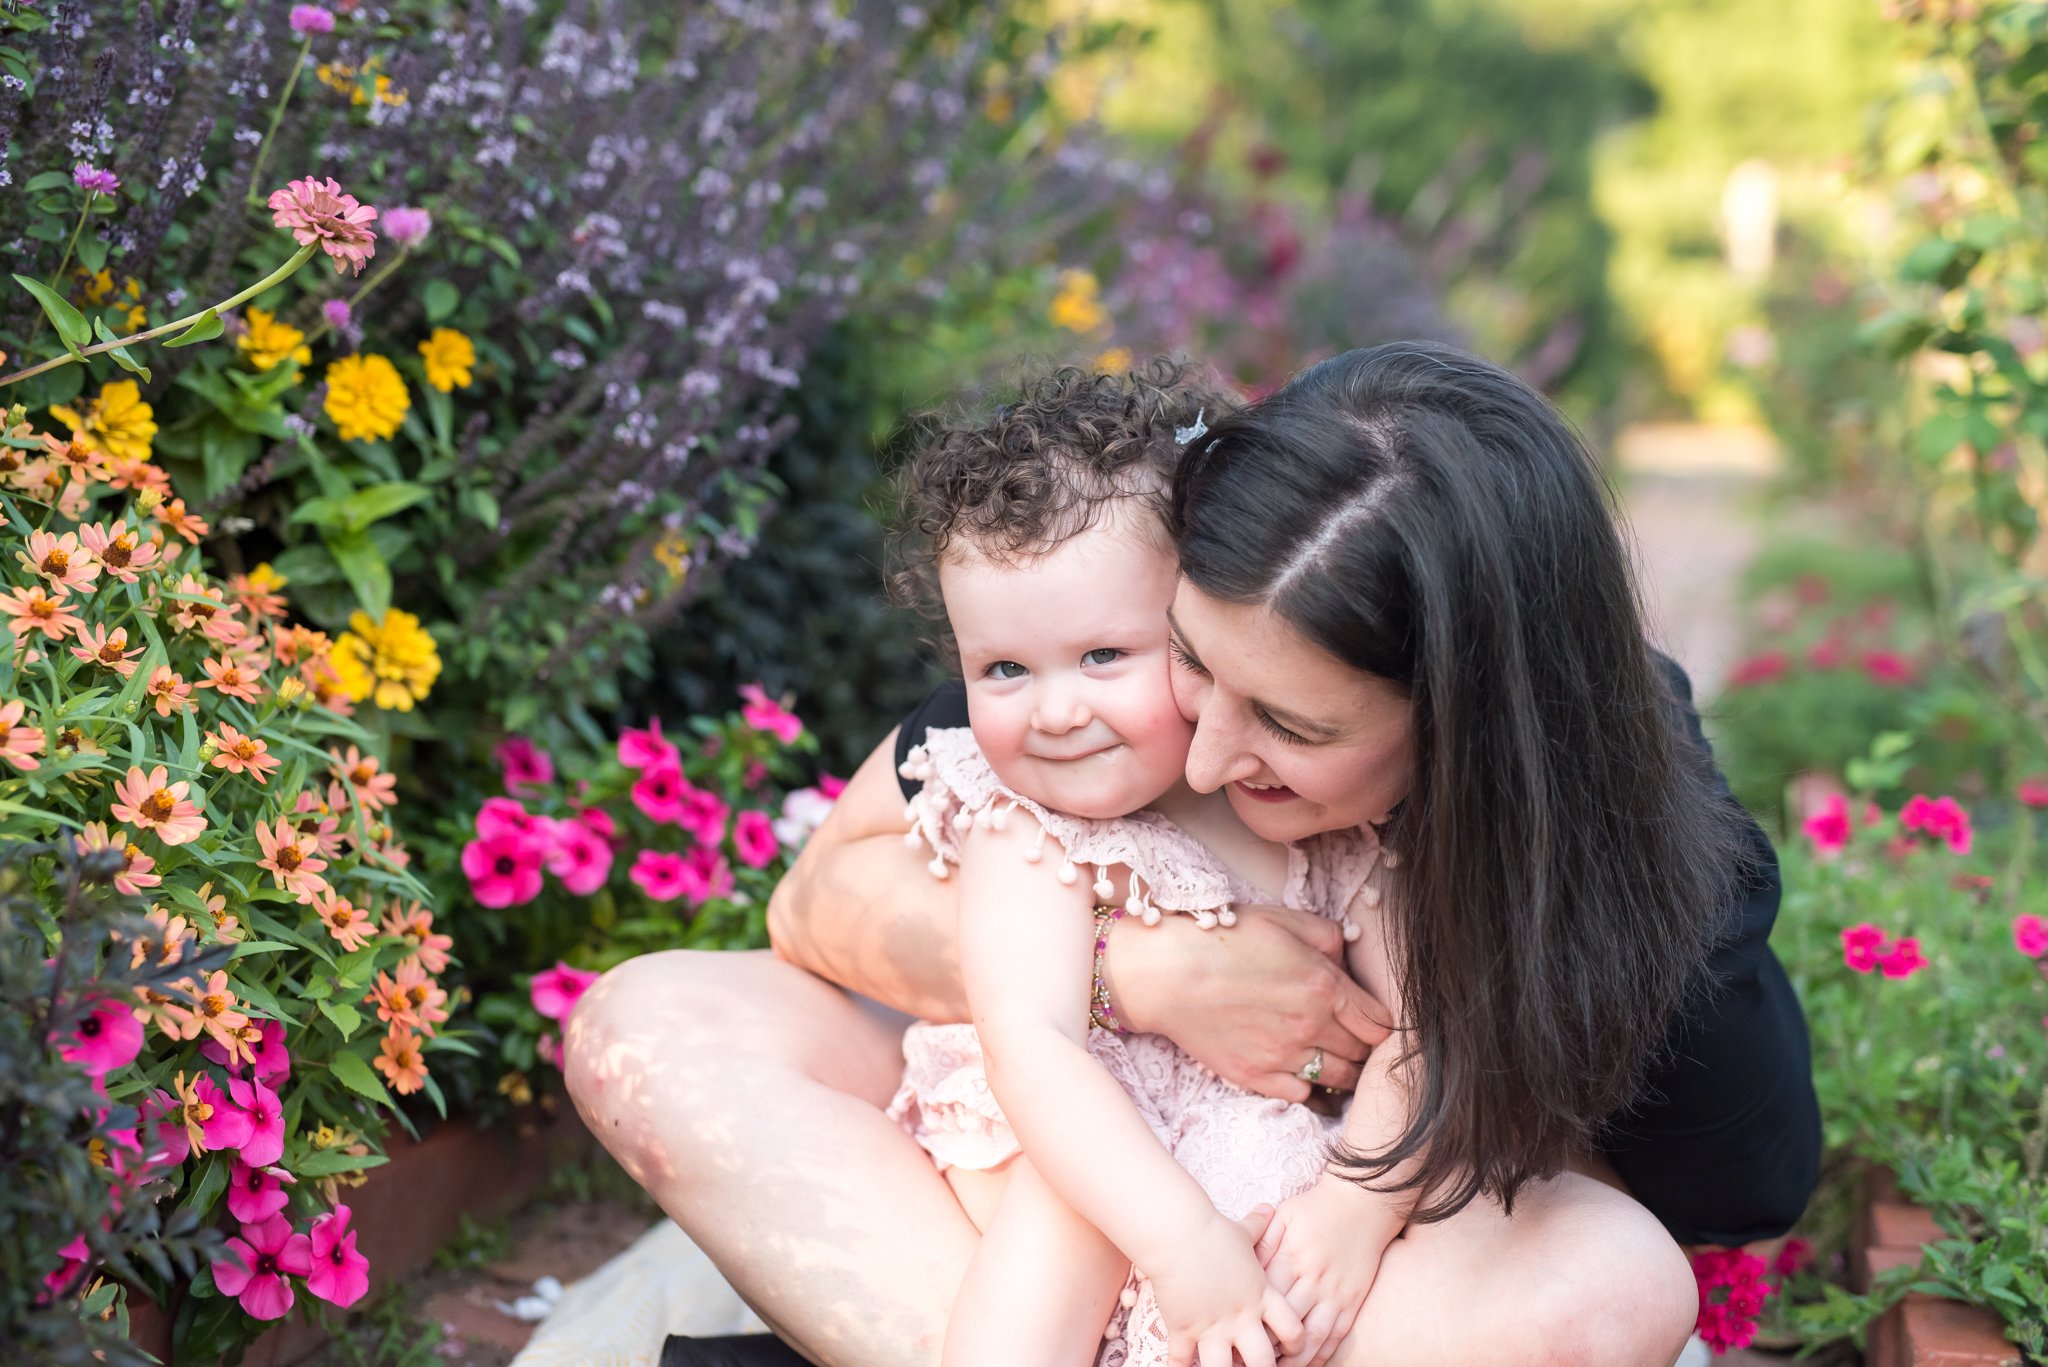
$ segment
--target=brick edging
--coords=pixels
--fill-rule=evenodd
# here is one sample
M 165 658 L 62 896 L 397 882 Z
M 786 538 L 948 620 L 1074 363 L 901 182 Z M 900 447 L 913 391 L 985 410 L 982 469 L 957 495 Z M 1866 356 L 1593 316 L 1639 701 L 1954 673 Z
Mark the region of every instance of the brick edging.
M 1988 1308 L 1914 1292 L 1878 1319 L 1869 1330 L 1864 1367 L 2021 1367 L 2020 1349 L 2005 1338 L 2001 1319 Z M 1873 1276 L 1898 1266 L 1918 1265 L 1923 1245 L 1946 1237 L 1929 1213 L 1903 1198 L 1890 1172 L 1875 1169 L 1867 1181 L 1851 1251 L 1852 1271 L 1858 1286 L 1867 1290 Z

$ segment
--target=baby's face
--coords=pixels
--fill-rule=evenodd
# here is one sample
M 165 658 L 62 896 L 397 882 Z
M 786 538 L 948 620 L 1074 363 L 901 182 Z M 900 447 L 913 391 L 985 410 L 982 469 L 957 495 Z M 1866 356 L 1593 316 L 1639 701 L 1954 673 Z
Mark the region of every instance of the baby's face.
M 1173 554 L 1127 516 L 1116 516 L 1064 542 L 1050 554 L 1012 564 L 990 561 L 971 551 L 942 563 L 938 580 L 959 649 L 973 733 L 996 774 L 1009 788 L 1056 811 L 1092 819 L 1126 815 L 1157 799 L 1182 778 L 1192 730 L 1172 697 L 1166 617 L 1178 580 Z

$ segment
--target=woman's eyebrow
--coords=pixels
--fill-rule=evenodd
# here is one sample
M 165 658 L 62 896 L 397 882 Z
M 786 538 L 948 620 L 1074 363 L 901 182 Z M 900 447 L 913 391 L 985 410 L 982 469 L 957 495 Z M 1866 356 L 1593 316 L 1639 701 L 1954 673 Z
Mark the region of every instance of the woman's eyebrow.
M 1343 727 L 1309 720 L 1287 710 L 1273 707 L 1257 699 L 1249 699 L 1251 705 L 1276 721 L 1318 739 L 1330 739 L 1342 733 Z M 1186 638 L 1185 634 L 1169 608 L 1167 612 L 1167 620 L 1173 637 L 1188 660 L 1199 667 L 1200 659 Z

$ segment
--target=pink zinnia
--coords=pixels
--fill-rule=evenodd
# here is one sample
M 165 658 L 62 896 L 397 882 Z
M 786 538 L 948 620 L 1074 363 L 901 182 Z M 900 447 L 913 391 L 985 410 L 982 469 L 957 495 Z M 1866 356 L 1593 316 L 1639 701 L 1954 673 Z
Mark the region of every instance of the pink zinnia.
M 688 865 L 682 855 L 651 849 L 642 849 L 629 872 L 629 876 L 653 901 L 668 902 L 682 896 L 695 885 Z
M 1880 929 L 1867 922 L 1845 929 L 1840 933 L 1845 965 L 1859 974 L 1868 974 L 1877 967 L 1880 956 L 1890 952 L 1889 937 Z
M 2022 954 L 2030 958 L 2038 959 L 2048 954 L 2048 920 L 2034 913 L 2023 913 L 2016 916 L 2012 924 L 2012 931 L 2015 947 Z
M 1878 968 L 1886 978 L 1907 979 L 1921 969 L 1928 966 L 1930 961 L 1921 954 L 1918 939 L 1914 937 L 1901 937 L 1878 961 Z
M 682 786 L 680 809 L 675 818 L 677 824 L 703 845 L 714 846 L 722 842 L 730 808 L 717 795 L 684 782 Z
M 780 852 L 770 819 L 760 811 L 749 810 L 741 813 L 733 825 L 733 844 L 740 861 L 752 869 L 761 869 L 772 863 Z
M 541 870 L 546 848 L 543 840 L 523 837 L 509 831 L 473 840 L 464 846 L 461 859 L 463 869 L 470 881 L 472 893 L 484 907 L 499 908 L 529 902 L 541 892 L 543 882 Z
M 623 732 L 618 743 L 618 756 L 620 763 L 626 767 L 638 770 L 652 766 L 679 765 L 679 753 L 674 745 L 662 737 L 658 718 L 652 718 L 645 730 L 628 729 Z
M 606 841 L 581 820 L 567 820 L 556 823 L 545 867 L 561 880 L 567 890 L 580 896 L 592 894 L 607 881 L 613 861 L 613 853 Z
M 357 275 L 374 254 L 376 237 L 367 225 L 378 217 L 376 208 L 364 205 L 343 191 L 335 180 L 298 179 L 268 197 L 276 226 L 289 229 L 301 247 L 316 244 L 333 259 L 337 272 L 351 266 Z
M 188 781 L 169 782 L 166 767 L 158 765 L 146 774 L 139 766 L 131 766 L 126 776 L 115 783 L 111 811 L 116 818 L 139 828 L 152 830 L 166 845 L 179 845 L 189 842 L 204 831 L 208 824 L 195 804 L 185 796 L 190 786 Z
M 1772 1290 L 1764 1278 L 1766 1266 L 1762 1260 L 1738 1248 L 1705 1250 L 1691 1258 L 1698 1287 L 1699 1307 L 1697 1333 L 1716 1354 L 1748 1346 L 1754 1339 L 1762 1309 Z
M 759 684 L 742 685 L 739 690 L 744 702 L 741 710 L 743 719 L 753 729 L 773 735 L 784 744 L 793 743 L 803 732 L 802 722 L 778 701 L 769 699 Z
M 731 868 L 722 854 L 710 846 L 698 846 L 684 856 L 686 867 L 685 894 L 694 906 L 712 900 L 728 898 L 735 891 Z
M 665 823 L 678 821 L 683 815 L 685 790 L 695 791 L 684 779 L 680 767 L 670 763 L 654 764 L 650 762 L 631 790 L 632 799 L 642 812 L 652 820 Z
M 280 1101 L 276 1093 L 261 1083 L 250 1079 L 236 1078 L 229 1081 L 229 1090 L 234 1102 L 250 1119 L 250 1135 L 238 1148 L 241 1160 L 251 1166 L 264 1167 L 277 1162 L 283 1151 L 285 1132 Z
M 1851 824 L 1847 800 L 1842 794 L 1832 794 L 1823 804 L 1821 809 L 1803 823 L 1803 831 L 1813 842 L 1817 850 L 1823 853 L 1836 853 L 1847 844 L 1851 834 Z
M 242 1225 L 241 1236 L 227 1240 L 223 1256 L 212 1262 L 215 1284 L 224 1295 L 236 1297 L 245 1313 L 258 1320 L 276 1320 L 290 1312 L 295 1298 L 287 1276 L 307 1276 L 312 1270 L 311 1245 L 307 1235 L 293 1232 L 287 1219 L 280 1213 L 253 1225 Z
M 288 22 L 292 32 L 308 36 L 333 32 L 336 18 L 332 12 L 320 6 L 300 4 L 292 6 Z
M 367 1293 L 369 1260 L 356 1249 L 357 1234 L 348 1227 L 353 1212 L 347 1205 L 337 1205 L 331 1212 L 317 1217 L 310 1227 L 311 1270 L 307 1274 L 307 1286 L 311 1294 L 340 1308 L 352 1306 Z
M 432 226 L 432 217 L 429 211 L 418 207 L 398 206 L 386 210 L 382 217 L 383 231 L 387 240 L 399 248 L 409 248 L 416 245 L 427 236 Z
M 555 967 L 535 974 L 530 985 L 531 1001 L 536 1011 L 545 1018 L 557 1021 L 565 1020 L 570 1015 L 579 999 L 601 977 L 598 972 L 578 969 L 559 961 Z
M 234 1218 L 246 1224 L 258 1222 L 282 1211 L 288 1202 L 288 1195 L 280 1178 L 265 1167 L 251 1165 L 238 1158 L 231 1160 L 227 1197 L 228 1208 Z
M 119 189 L 120 181 L 113 172 L 96 167 L 87 162 L 79 162 L 74 166 L 73 180 L 78 187 L 87 191 L 112 195 Z
M 526 737 L 514 736 L 506 739 L 495 750 L 495 757 L 502 768 L 505 787 L 510 790 L 525 786 L 547 785 L 553 781 L 555 772 L 551 756 L 537 747 Z
M 84 1068 L 96 1082 L 112 1071 L 125 1066 L 134 1060 L 143 1045 L 143 1029 L 130 1004 L 102 996 L 59 1046 L 59 1053 L 63 1058 Z

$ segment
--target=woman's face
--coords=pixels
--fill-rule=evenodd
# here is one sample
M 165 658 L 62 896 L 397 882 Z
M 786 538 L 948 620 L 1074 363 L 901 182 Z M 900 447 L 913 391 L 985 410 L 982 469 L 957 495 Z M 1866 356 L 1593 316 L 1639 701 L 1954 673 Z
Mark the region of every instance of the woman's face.
M 1182 714 L 1196 726 L 1185 772 L 1191 787 L 1204 792 L 1224 788 L 1235 811 L 1250 829 L 1267 840 L 1289 842 L 1321 832 L 1383 821 L 1410 789 L 1413 773 L 1412 706 L 1399 689 L 1384 679 L 1357 671 L 1328 654 L 1267 608 L 1213 599 L 1182 578 L 1169 616 L 1175 652 L 1174 691 Z

